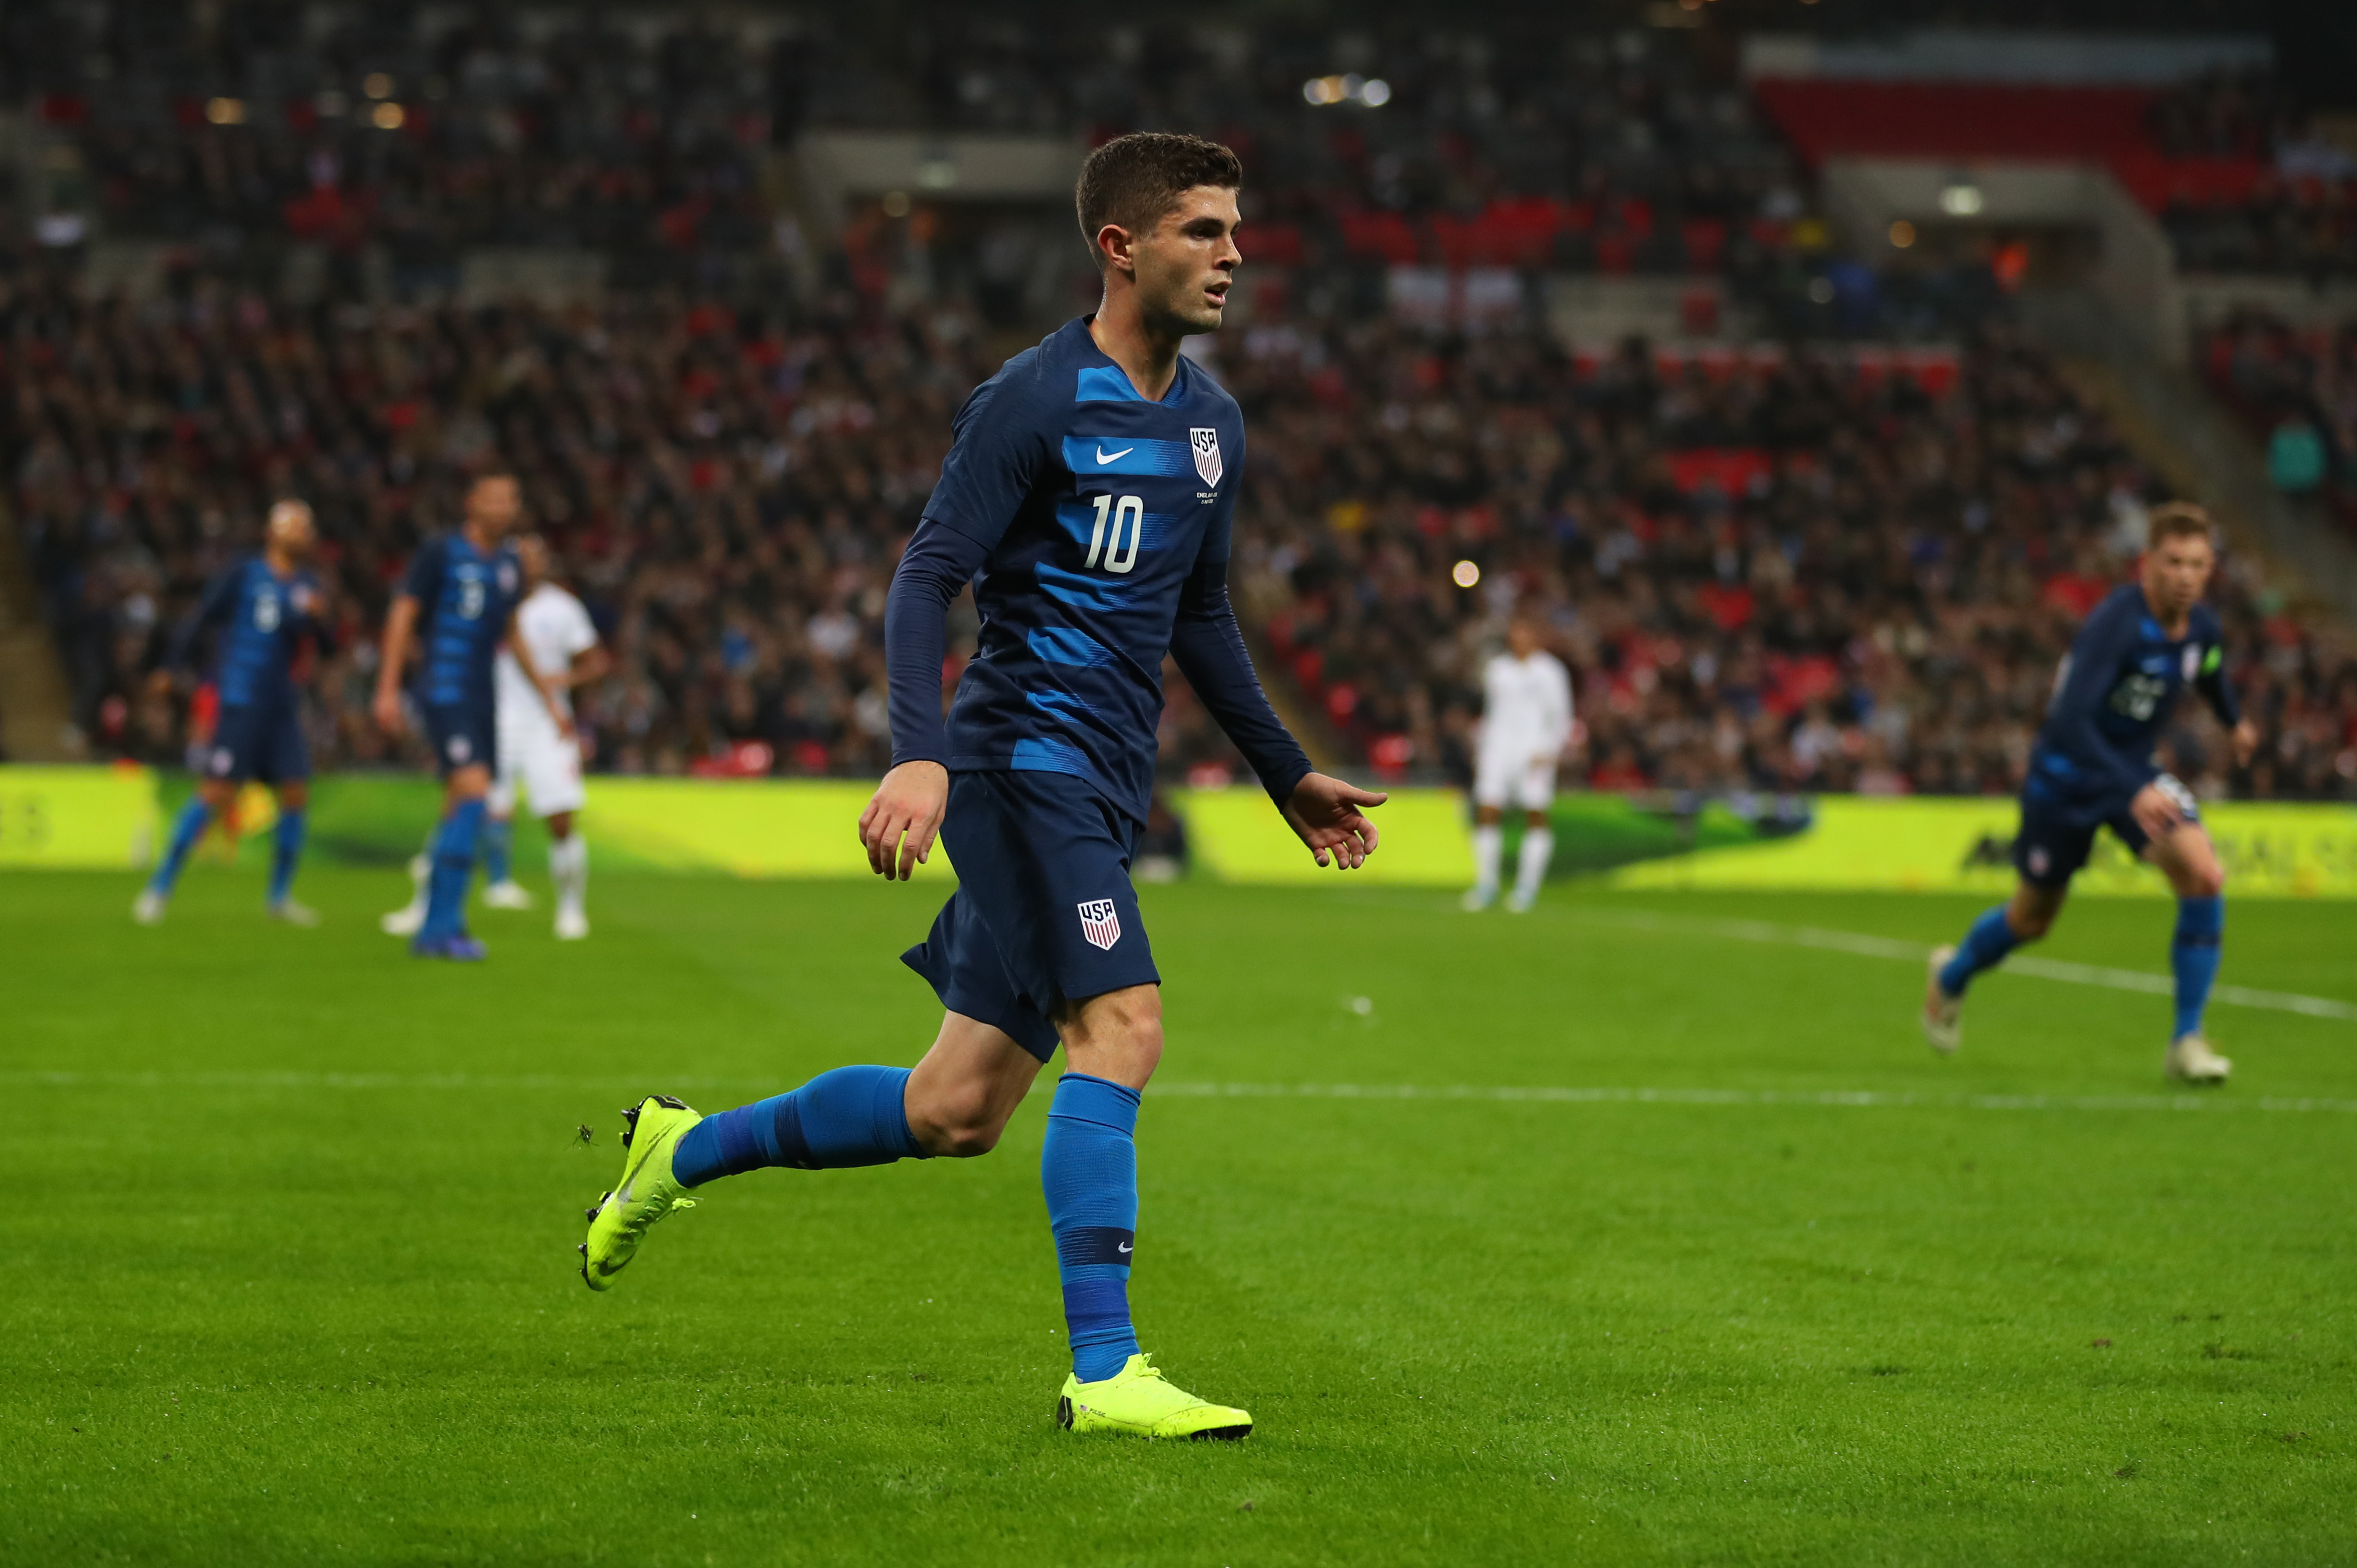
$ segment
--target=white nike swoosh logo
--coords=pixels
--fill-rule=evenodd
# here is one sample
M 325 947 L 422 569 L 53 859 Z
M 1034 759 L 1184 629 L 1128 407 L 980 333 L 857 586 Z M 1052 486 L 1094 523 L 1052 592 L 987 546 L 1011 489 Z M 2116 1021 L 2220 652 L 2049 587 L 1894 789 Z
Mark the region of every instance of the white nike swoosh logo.
M 1126 447 L 1109 455 L 1103 452 L 1101 445 L 1096 448 L 1095 458 L 1100 467 L 1113 462 L 1135 450 L 1134 446 Z
M 1126 1253 L 1131 1252 L 1134 1249 L 1132 1244 L 1117 1244 L 1117 1252 Z

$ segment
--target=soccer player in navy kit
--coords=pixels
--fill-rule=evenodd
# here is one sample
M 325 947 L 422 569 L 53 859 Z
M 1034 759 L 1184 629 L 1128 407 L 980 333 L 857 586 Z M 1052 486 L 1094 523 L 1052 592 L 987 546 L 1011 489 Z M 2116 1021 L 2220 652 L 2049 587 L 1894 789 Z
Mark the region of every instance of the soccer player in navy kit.
M 2190 790 L 2152 763 L 2153 744 L 2184 687 L 2198 689 L 2231 733 L 2238 759 L 2247 763 L 2258 739 L 2222 674 L 2222 628 L 2201 598 L 2216 561 L 2211 521 L 2198 506 L 2176 502 L 2155 510 L 2138 583 L 2115 589 L 2090 616 L 2062 665 L 2022 791 L 2020 828 L 2013 854 L 2020 880 L 2011 900 L 1979 916 L 1962 943 L 1932 953 L 1921 1021 L 1932 1046 L 1945 1054 L 1959 1046 L 1961 1001 L 1972 977 L 2049 930 L 2100 828 L 2107 827 L 2131 850 L 2161 869 L 2180 901 L 2170 958 L 2175 979 L 2175 1019 L 2164 1066 L 2168 1075 L 2191 1082 L 2222 1083 L 2232 1068 L 2201 1034 L 2202 1016 L 2221 957 L 2223 873 Z
M 496 469 L 477 475 L 467 492 L 462 527 L 429 541 L 417 553 L 388 615 L 374 704 L 375 717 L 387 733 L 399 734 L 404 724 L 399 684 L 414 636 L 424 620 L 418 698 L 445 789 L 444 815 L 434 840 L 426 918 L 411 941 L 416 956 L 470 961 L 485 957 L 485 949 L 465 929 L 465 906 L 497 752 L 494 670 L 497 654 L 514 631 L 514 613 L 522 594 L 522 569 L 505 541 L 522 515 L 520 490 L 513 474 Z M 561 712 L 544 678 L 534 675 L 554 715 Z
M 1378 841 L 1365 811 L 1385 798 L 1316 773 L 1268 705 L 1251 667 L 1224 585 L 1244 435 L 1235 402 L 1178 352 L 1184 336 L 1218 328 L 1235 266 L 1241 167 L 1228 148 L 1190 137 L 1146 134 L 1116 138 L 1089 157 L 1075 196 L 1082 228 L 1105 281 L 1103 306 L 1006 364 L 960 411 L 942 478 L 897 573 L 886 616 L 896 762 L 859 821 L 873 870 L 905 879 L 942 837 L 961 883 L 907 962 L 932 984 L 947 1010 L 937 1040 L 915 1069 L 838 1068 L 789 1094 L 706 1118 L 662 1095 L 631 1107 L 623 1179 L 591 1212 L 583 1277 L 602 1290 L 634 1254 L 647 1229 L 712 1179 L 771 1165 L 813 1169 L 988 1152 L 1060 1041 L 1068 1056 L 1050 1109 L 1041 1169 L 1074 1362 L 1056 1411 L 1067 1428 L 1157 1437 L 1243 1437 L 1250 1415 L 1179 1391 L 1138 1351 L 1125 1284 L 1136 1243 L 1135 1120 L 1162 1046 L 1158 981 L 1127 870 L 1150 794 L 1164 655 L 1169 653 L 1320 865 L 1358 867 Z M 971 580 L 984 627 L 945 727 L 939 710 L 945 609 Z
M 271 917 L 299 926 L 317 926 L 319 917 L 288 895 L 305 838 L 310 760 L 293 669 L 300 648 L 307 639 L 323 650 L 328 645 L 321 585 L 306 566 L 315 549 L 316 534 L 311 510 L 300 500 L 281 500 L 269 511 L 264 552 L 224 571 L 210 584 L 198 610 L 176 633 L 156 680 L 160 687 L 188 668 L 200 635 L 215 632 L 214 681 L 221 708 L 210 742 L 202 751 L 195 795 L 181 811 L 162 860 L 134 904 L 134 918 L 144 925 L 160 922 L 186 860 L 214 817 L 229 812 L 241 785 L 252 779 L 273 787 L 279 806 L 266 907 Z

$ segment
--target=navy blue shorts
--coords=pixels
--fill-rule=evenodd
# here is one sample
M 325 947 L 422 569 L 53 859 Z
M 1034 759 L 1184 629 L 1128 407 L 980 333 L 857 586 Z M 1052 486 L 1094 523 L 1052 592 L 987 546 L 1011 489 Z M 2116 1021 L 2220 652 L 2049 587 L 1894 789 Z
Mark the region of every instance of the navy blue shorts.
M 2096 832 L 2108 827 L 2133 855 L 2140 856 L 2150 841 L 2129 810 L 2133 793 L 2074 796 L 2057 790 L 2034 776 L 2021 795 L 2019 829 L 2012 857 L 2022 877 L 2035 886 L 2050 890 L 2064 888 L 2090 857 Z M 2190 790 L 2169 774 L 2160 774 L 2153 781 L 2171 794 L 2188 822 L 2200 822 L 2198 804 Z
M 297 708 L 291 703 L 271 702 L 255 703 L 224 704 L 220 711 L 211 744 L 203 756 L 203 772 L 207 778 L 242 782 L 252 779 L 273 784 L 306 780 L 311 776 L 310 758 Z
M 457 769 L 472 764 L 493 769 L 497 762 L 496 709 L 489 704 L 462 703 L 427 706 L 424 713 L 439 774 L 446 779 Z
M 930 983 L 946 1008 L 1004 1030 L 1043 1063 L 1051 1058 L 1060 1041 L 1050 1019 L 1067 1003 L 1139 984 L 1159 983 L 1128 870 L 1139 826 L 1076 777 L 1038 770 L 953 773 L 942 837 L 959 876 L 959 886 L 940 912 L 925 941 L 903 953 L 903 961 Z

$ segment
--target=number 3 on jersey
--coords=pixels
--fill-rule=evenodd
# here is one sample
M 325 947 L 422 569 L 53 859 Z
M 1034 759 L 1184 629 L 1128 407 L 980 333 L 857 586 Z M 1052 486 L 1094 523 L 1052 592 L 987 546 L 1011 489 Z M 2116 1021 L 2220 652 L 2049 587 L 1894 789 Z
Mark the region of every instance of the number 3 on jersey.
M 1129 573 L 1135 565 L 1142 540 L 1144 508 L 1142 498 L 1133 495 L 1115 498 L 1107 493 L 1095 497 L 1095 517 L 1085 567 L 1097 567 L 1102 553 L 1104 569 L 1117 575 Z M 1127 528 L 1127 553 L 1123 553 L 1124 528 Z M 1106 537 L 1110 519 L 1112 540 Z

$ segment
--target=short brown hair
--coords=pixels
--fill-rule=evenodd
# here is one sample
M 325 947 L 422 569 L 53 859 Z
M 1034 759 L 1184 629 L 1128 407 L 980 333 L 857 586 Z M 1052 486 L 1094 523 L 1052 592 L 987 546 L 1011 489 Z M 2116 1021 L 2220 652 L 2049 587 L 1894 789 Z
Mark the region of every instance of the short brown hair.
M 1183 192 L 1200 186 L 1239 189 L 1243 177 L 1239 158 L 1228 146 L 1189 134 L 1140 131 L 1116 137 L 1097 148 L 1085 162 L 1075 188 L 1075 206 L 1083 239 L 1100 270 L 1107 263 L 1095 238 L 1106 224 L 1115 224 L 1138 235 L 1147 231 L 1175 207 Z
M 2216 532 L 2212 519 L 2206 510 L 2192 502 L 2172 501 L 2153 509 L 2148 515 L 2147 538 L 2149 542 L 2156 545 L 2168 539 L 2179 537 L 2199 537 L 2216 548 Z

